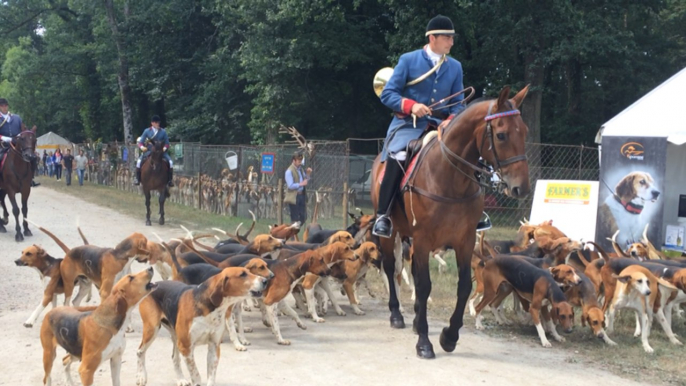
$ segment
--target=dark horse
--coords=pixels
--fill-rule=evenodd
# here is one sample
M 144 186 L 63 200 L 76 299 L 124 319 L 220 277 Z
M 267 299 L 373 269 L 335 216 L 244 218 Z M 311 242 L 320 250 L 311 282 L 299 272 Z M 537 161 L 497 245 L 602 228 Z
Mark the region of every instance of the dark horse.
M 506 186 L 505 193 L 515 198 L 525 197 L 530 191 L 528 168 L 525 153 L 525 140 L 528 128 L 519 115 L 518 108 L 527 94 L 528 86 L 508 101 L 510 87 L 505 87 L 500 93 L 498 99 L 472 103 L 468 108 L 454 119 L 442 133 L 422 151 L 423 156 L 408 182 L 409 188 L 404 189 L 391 212 L 394 228 L 392 237 L 380 239 L 384 268 L 390 284 L 389 306 L 391 313 L 391 327 L 401 329 L 405 326 L 393 280 L 395 280 L 395 258 L 393 253 L 397 235 L 412 237 L 412 272 L 416 288 L 415 315 L 413 326 L 419 336 L 416 351 L 419 358 L 435 358 L 433 347 L 428 337 L 427 302 L 431 289 L 429 266 L 429 253 L 444 246 L 454 249 L 459 270 L 459 276 L 456 307 L 450 319 L 450 326 L 443 329 L 439 342 L 445 351 L 452 352 L 455 348 L 463 322 L 465 306 L 472 289 L 470 264 L 476 237 L 475 230 L 482 214 L 484 199 L 480 184 L 474 177 L 474 171 L 485 171 L 476 166 L 480 157 L 492 165 Z M 378 205 L 379 174 L 384 165 L 378 156 L 373 165 L 372 198 L 374 206 Z
M 16 136 L 7 153 L 5 161 L 1 171 L 0 190 L 0 201 L 3 207 L 5 220 L 0 222 L 0 233 L 7 233 L 3 223 L 8 223 L 8 214 L 6 210 L 4 202 L 5 196 L 9 197 L 16 224 L 15 228 L 16 232 L 15 239 L 18 242 L 23 241 L 25 236 L 33 236 L 28 227 L 27 217 L 28 211 L 28 200 L 31 189 L 31 182 L 34 176 L 34 169 L 33 164 L 36 160 L 35 152 L 36 142 L 35 126 L 32 130 L 25 130 Z M 21 195 L 22 205 L 23 225 L 24 233 L 22 234 L 19 219 L 20 210 L 15 197 L 19 192 Z
M 169 196 L 169 191 L 167 186 L 169 165 L 163 158 L 164 151 L 163 146 L 165 145 L 156 141 L 152 141 L 147 146 L 151 149 L 151 153 L 141 165 L 141 184 L 145 195 L 146 215 L 146 225 L 151 226 L 150 215 L 150 205 L 151 191 L 157 191 L 159 194 L 159 224 L 163 226 L 165 222 L 164 215 L 164 205 L 165 201 Z

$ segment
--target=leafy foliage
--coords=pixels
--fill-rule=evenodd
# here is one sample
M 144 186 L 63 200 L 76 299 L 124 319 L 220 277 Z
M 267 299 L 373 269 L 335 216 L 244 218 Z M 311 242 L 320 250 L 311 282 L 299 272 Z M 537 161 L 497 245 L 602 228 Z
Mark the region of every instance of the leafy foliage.
M 493 96 L 507 83 L 518 89 L 532 82 L 532 93 L 525 106 L 525 118 L 534 133 L 531 140 L 555 143 L 591 143 L 600 125 L 684 66 L 686 42 L 686 5 L 683 0 L 606 1 L 460 0 L 426 2 L 422 0 L 357 0 L 346 2 L 323 0 L 114 0 L 117 27 L 128 64 L 134 136 L 140 134 L 153 114 L 159 114 L 174 139 L 207 143 L 278 142 L 280 125 L 295 126 L 308 138 L 384 137 L 391 114 L 372 93 L 371 80 L 379 68 L 394 64 L 401 53 L 421 47 L 426 41 L 423 32 L 430 17 L 440 12 L 452 18 L 458 34 L 451 54 L 463 63 L 466 85 L 474 85 L 480 95 Z M 121 63 L 103 2 L 80 0 L 10 0 L 0 4 L 1 61 L 0 96 L 10 99 L 11 110 L 21 114 L 29 125 L 37 124 L 42 132 L 53 131 L 79 142 L 85 140 L 124 140 L 121 96 L 117 78 Z

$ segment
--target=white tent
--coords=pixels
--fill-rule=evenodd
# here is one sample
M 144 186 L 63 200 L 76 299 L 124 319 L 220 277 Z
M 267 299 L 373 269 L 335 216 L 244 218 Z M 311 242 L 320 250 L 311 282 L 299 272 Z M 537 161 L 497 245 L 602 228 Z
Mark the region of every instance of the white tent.
M 667 137 L 669 142 L 678 145 L 686 143 L 686 121 L 683 117 L 684 107 L 684 93 L 686 89 L 686 67 L 654 89 L 607 122 L 601 126 L 596 137 L 596 143 L 601 143 L 602 136 L 632 136 L 655 137 Z
M 57 149 L 58 147 L 63 150 L 66 148 L 73 148 L 73 144 L 66 139 L 52 132 L 49 132 L 37 138 L 37 149 Z
M 667 224 L 686 226 L 686 217 L 679 218 L 678 214 L 680 195 L 686 195 L 686 173 L 682 170 L 686 164 L 686 146 L 682 146 L 686 141 L 686 121 L 683 116 L 685 105 L 684 91 L 686 91 L 686 68 L 684 68 L 607 122 L 602 125 L 596 136 L 596 143 L 601 144 L 603 136 L 640 137 L 667 137 L 667 147 L 666 166 L 664 178 L 664 194 L 661 199 L 663 203 L 663 221 L 662 232 L 664 236 Z

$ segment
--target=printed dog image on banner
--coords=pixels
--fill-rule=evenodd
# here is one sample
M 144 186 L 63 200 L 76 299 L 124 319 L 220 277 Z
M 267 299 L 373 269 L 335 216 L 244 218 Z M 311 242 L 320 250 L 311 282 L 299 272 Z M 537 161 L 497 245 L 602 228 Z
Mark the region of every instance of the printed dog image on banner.
M 661 235 L 663 212 L 662 197 L 666 160 L 667 142 L 665 137 L 630 137 L 608 136 L 602 138 L 600 181 L 600 186 L 596 232 L 596 241 L 607 250 L 612 250 L 611 242 L 607 240 L 619 231 L 616 240 L 623 250 L 630 243 L 641 241 L 646 224 L 650 224 L 647 237 L 656 246 L 662 245 Z

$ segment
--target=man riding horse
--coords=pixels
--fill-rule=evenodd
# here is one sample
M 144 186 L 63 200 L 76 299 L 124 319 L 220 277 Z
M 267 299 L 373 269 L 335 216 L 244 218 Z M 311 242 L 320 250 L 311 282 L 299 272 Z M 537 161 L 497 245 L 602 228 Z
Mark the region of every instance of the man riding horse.
M 141 154 L 136 165 L 136 173 L 133 185 L 140 185 L 141 175 L 141 165 L 143 160 L 149 156 L 151 152 L 147 147 L 147 142 L 153 142 L 162 143 L 164 152 L 162 157 L 169 163 L 168 180 L 167 186 L 173 187 L 173 163 L 167 151 L 170 146 L 169 139 L 165 129 L 160 127 L 161 118 L 157 115 L 154 115 L 151 119 L 151 127 L 145 129 L 142 135 L 138 139 L 137 144 L 141 151 Z
M 395 112 L 386 137 L 383 160 L 390 159 L 386 166 L 380 189 L 377 215 L 372 234 L 389 239 L 392 233 L 390 211 L 404 173 L 401 167 L 407 156 L 406 147 L 411 140 L 420 138 L 425 131 L 431 127 L 443 130 L 456 115 L 460 114 L 466 107 L 461 102 L 465 95 L 451 96 L 463 90 L 463 74 L 460 62 L 447 56 L 453 44 L 455 32 L 452 21 L 446 16 L 438 15 L 429 21 L 425 35 L 428 39 L 428 44 L 422 48 L 402 55 L 380 96 L 382 103 Z M 484 223 L 479 223 L 479 228 L 488 226 Z
M 9 112 L 9 107 L 7 99 L 3 98 L 0 98 L 0 166 L 2 166 L 5 155 L 9 150 L 11 146 L 14 142 L 17 135 L 20 134 L 23 129 L 23 124 L 20 116 Z M 0 182 L 2 178 L 2 176 L 0 172 Z M 33 160 L 31 164 L 35 166 Z M 37 186 L 33 183 L 32 181 L 32 186 Z

